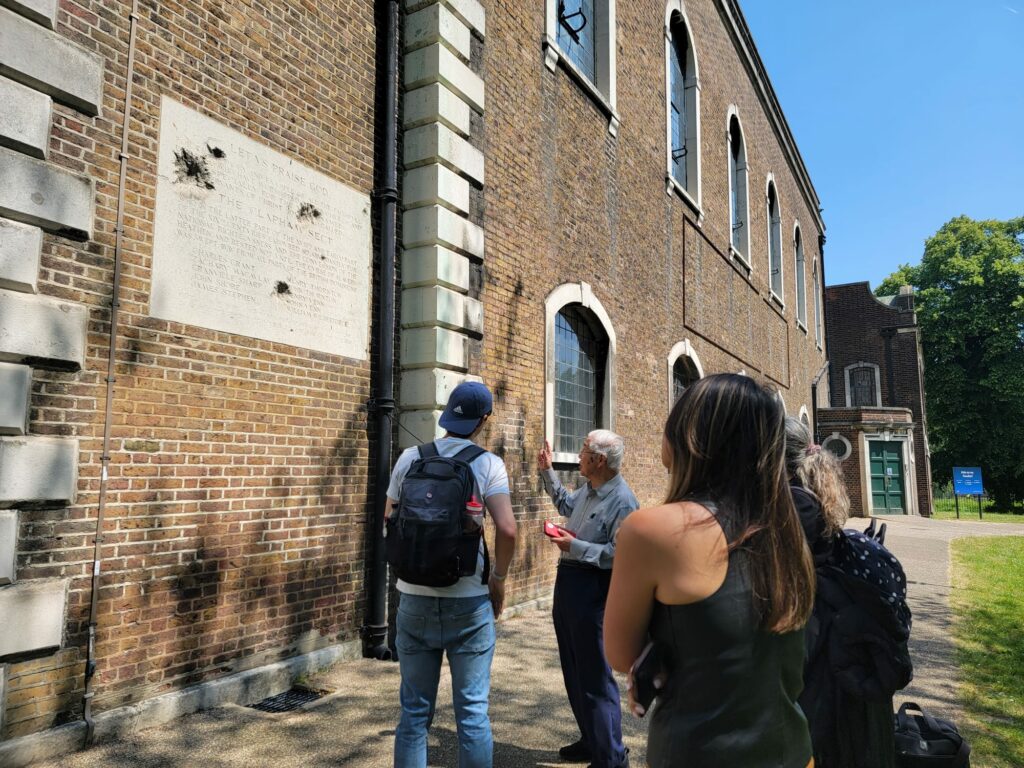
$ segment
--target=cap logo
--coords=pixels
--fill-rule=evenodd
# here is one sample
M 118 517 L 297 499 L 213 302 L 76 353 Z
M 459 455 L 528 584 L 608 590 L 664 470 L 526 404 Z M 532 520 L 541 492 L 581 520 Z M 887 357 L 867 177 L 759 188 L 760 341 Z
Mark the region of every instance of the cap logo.
M 461 405 L 457 405 L 453 408 L 453 412 L 461 415 L 463 412 Z

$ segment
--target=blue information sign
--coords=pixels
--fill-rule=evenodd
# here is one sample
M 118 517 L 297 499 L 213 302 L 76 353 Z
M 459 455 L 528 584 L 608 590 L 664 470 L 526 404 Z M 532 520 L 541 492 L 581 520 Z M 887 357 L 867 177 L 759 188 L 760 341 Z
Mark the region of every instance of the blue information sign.
M 982 477 L 982 473 L 980 467 L 953 467 L 953 476 L 954 492 L 959 495 L 984 495 Z

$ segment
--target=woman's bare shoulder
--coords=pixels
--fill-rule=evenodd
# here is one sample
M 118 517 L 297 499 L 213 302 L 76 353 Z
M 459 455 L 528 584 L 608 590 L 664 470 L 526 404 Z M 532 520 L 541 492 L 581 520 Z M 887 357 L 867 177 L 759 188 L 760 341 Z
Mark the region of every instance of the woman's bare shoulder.
M 684 501 L 682 502 L 671 502 L 659 505 L 637 509 L 626 518 L 623 528 L 640 537 L 654 536 L 659 538 L 669 531 L 677 533 L 690 527 L 706 522 L 713 517 L 710 511 L 701 505 L 693 502 Z

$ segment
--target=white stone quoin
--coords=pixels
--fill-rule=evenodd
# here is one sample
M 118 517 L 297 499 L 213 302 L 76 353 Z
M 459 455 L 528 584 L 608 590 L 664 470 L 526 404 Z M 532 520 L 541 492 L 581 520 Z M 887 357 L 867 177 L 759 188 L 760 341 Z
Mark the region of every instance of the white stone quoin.
M 0 363 L 0 435 L 24 435 L 27 430 L 28 414 L 32 377 L 31 367 L 6 363 Z
M 0 288 L 31 293 L 36 293 L 42 238 L 42 232 L 39 228 L 0 218 Z
M 69 579 L 42 579 L 18 582 L 0 589 L 0 615 L 6 618 L 0 624 L 0 657 L 18 654 L 58 649 L 63 643 L 64 617 Z
M 46 367 L 77 370 L 84 365 L 87 316 L 87 309 L 81 305 L 41 296 L 0 290 L 0 361 L 12 362 L 37 361 L 40 367 Z
M 74 501 L 77 485 L 79 444 L 77 439 L 34 436 L 0 437 L 0 509 L 26 503 L 65 506 Z
M 0 104 L 4 105 L 0 113 L 0 145 L 44 160 L 47 156 L 51 111 L 51 101 L 50 97 L 7 78 L 0 77 Z
M 437 122 L 442 124 L 462 137 L 468 137 L 470 133 L 470 118 L 471 110 L 468 104 L 440 83 L 432 83 L 406 93 L 404 99 L 403 127 L 407 129 Z
M 156 317 L 364 360 L 368 358 L 371 251 L 370 197 L 164 96 L 162 100 L 150 314 Z
M 39 226 L 51 232 L 77 240 L 91 239 L 93 226 L 94 192 L 92 180 L 72 173 L 56 166 L 11 150 L 0 148 L 0 215 L 28 224 Z

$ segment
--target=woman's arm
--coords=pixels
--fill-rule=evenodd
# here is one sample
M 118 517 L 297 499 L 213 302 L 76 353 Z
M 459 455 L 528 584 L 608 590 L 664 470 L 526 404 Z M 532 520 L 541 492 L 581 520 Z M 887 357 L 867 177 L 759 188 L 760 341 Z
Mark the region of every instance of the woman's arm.
M 604 630 L 605 654 L 611 666 L 617 671 L 627 672 L 644 647 L 652 614 L 657 583 L 657 564 L 658 558 L 656 539 L 651 537 L 650 525 L 646 518 L 652 509 L 640 509 L 628 516 L 618 530 L 610 590 L 605 607 Z

